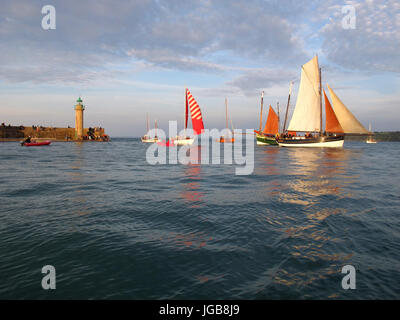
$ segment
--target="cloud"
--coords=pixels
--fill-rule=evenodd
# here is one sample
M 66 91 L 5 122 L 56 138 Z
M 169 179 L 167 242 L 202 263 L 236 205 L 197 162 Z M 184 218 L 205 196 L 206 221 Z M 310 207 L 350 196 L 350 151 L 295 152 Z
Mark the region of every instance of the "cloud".
M 331 8 L 331 16 L 327 23 L 321 29 L 321 35 L 324 39 L 322 47 L 323 52 L 330 61 L 338 65 L 351 70 L 357 70 L 373 72 L 391 72 L 400 73 L 400 67 L 399 51 L 400 45 L 400 3 L 396 0 L 392 0 L 376 1 L 371 0 L 353 4 L 356 10 L 356 29 L 344 29 L 342 26 L 342 20 L 344 16 L 341 12 L 341 6 Z
M 298 79 L 298 76 L 295 72 L 290 70 L 276 69 L 258 69 L 248 71 L 229 82 L 227 84 L 233 87 L 238 88 L 247 96 L 259 95 L 259 94 L 262 89 L 266 89 L 266 94 L 268 94 L 268 88 L 279 85 L 289 85 L 290 81 Z
M 84 70 L 77 79 L 78 83 L 85 78 L 90 82 L 101 71 L 110 72 L 114 64 L 126 64 L 139 60 L 151 66 L 187 71 L 224 72 L 234 67 L 218 60 L 222 54 L 255 63 L 262 64 L 272 61 L 279 63 L 283 62 L 291 64 L 294 60 L 305 57 L 301 42 L 293 35 L 291 22 L 284 16 L 276 14 L 286 7 L 276 1 L 242 0 L 234 1 L 186 1 L 138 0 L 115 2 L 110 0 L 68 1 L 53 1 L 56 11 L 57 29 L 45 31 L 41 29 L 41 7 L 47 3 L 43 1 L 22 1 L 3 0 L 1 5 L 0 22 L 0 40 L 1 44 L 0 77 L 12 81 L 37 81 L 62 82 L 62 73 L 64 69 L 66 81 L 71 81 L 71 75 Z M 46 78 L 41 75 L 40 70 L 46 70 Z M 21 76 L 27 74 L 26 80 Z

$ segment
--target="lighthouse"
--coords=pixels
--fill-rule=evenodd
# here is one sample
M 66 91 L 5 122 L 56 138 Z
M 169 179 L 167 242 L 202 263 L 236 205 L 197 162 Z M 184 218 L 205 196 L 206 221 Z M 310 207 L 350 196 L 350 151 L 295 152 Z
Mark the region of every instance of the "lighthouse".
M 85 109 L 84 105 L 81 103 L 83 102 L 81 98 L 82 97 L 79 97 L 75 106 L 75 138 L 78 140 L 83 140 L 83 112 Z

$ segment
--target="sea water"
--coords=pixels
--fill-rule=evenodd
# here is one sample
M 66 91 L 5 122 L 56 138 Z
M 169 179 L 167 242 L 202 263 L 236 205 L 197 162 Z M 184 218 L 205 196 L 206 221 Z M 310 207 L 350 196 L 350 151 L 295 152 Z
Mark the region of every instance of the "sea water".
M 375 145 L 346 141 L 343 149 L 301 148 L 289 149 L 271 146 L 254 146 L 254 172 L 249 175 L 235 175 L 235 165 L 217 164 L 151 165 L 146 162 L 147 144 L 142 144 L 139 139 L 114 139 L 108 143 L 53 143 L 47 147 L 22 147 L 16 142 L 0 143 L 0 299 L 359 299 L 400 299 L 400 234 L 399 211 L 400 206 L 399 163 L 400 143 L 379 143 Z M 42 289 L 42 268 L 47 265 L 55 266 L 56 274 L 56 290 Z M 345 290 L 342 286 L 342 267 L 352 265 L 356 273 L 356 289 Z

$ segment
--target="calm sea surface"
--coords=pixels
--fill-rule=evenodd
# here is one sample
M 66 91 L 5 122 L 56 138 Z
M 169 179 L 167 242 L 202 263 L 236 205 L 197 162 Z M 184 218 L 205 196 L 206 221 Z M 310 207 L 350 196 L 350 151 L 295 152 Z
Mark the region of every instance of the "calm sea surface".
M 346 141 L 343 149 L 290 149 L 255 145 L 253 175 L 235 176 L 235 165 L 149 165 L 146 161 L 146 146 L 137 139 L 115 139 L 109 143 L 53 143 L 49 147 L 23 148 L 16 142 L 0 143 L 0 299 L 35 299 L 362 299 L 400 299 L 400 143 L 379 143 L 375 145 Z M 57 275 L 56 290 L 43 291 L 41 270 L 44 265 L 54 265 Z M 356 290 L 342 290 L 342 267 L 349 264 L 356 268 Z

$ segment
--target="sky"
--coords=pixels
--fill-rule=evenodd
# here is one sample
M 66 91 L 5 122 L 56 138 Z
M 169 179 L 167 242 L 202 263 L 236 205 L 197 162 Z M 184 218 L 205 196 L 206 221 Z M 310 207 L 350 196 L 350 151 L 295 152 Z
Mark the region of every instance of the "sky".
M 151 123 L 157 118 L 159 127 L 167 130 L 169 120 L 177 120 L 179 128 L 183 126 L 186 86 L 201 106 L 205 127 L 222 129 L 225 125 L 225 96 L 228 100 L 229 115 L 235 127 L 244 129 L 259 128 L 260 93 L 265 90 L 264 103 L 276 108 L 279 101 L 281 114 L 285 111 L 290 82 L 294 81 L 291 112 L 295 104 L 302 65 L 318 54 L 324 88 L 328 83 L 344 103 L 367 128 L 370 122 L 374 131 L 400 131 L 400 2 L 395 0 L 340 1 L 298 0 L 135 0 L 131 1 L 92 0 L 80 1 L 0 0 L 0 121 L 17 125 L 39 125 L 61 127 L 74 126 L 74 104 L 81 95 L 85 105 L 85 127 L 102 126 L 113 137 L 130 137 L 143 135 L 146 129 L 145 120 L 148 113 Z M 46 5 L 53 5 L 56 11 L 56 29 L 42 29 L 42 8 Z M 342 7 L 351 5 L 355 13 L 354 28 L 342 27 L 350 24 Z

